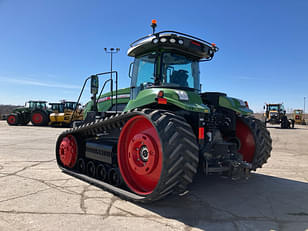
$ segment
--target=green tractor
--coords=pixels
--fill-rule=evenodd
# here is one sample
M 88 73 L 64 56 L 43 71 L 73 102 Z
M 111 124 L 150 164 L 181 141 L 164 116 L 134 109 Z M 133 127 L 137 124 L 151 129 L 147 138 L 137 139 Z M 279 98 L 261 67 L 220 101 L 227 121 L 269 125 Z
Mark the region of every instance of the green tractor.
M 199 62 L 211 60 L 218 49 L 216 45 L 190 35 L 174 31 L 165 31 L 154 33 L 156 24 L 152 23 L 153 33 L 132 43 L 127 55 L 135 58 L 130 67 L 131 88 L 118 90 L 117 86 L 118 76 L 116 71 L 101 73 L 88 77 L 86 81 L 91 79 L 92 100 L 85 106 L 85 123 L 64 132 L 58 137 L 56 145 L 56 159 L 61 170 L 73 176 L 91 183 L 110 191 L 126 199 L 137 202 L 152 202 L 163 198 L 171 194 L 180 194 L 186 192 L 196 173 L 211 174 L 222 174 L 237 178 L 243 176 L 262 167 L 269 157 L 272 149 L 272 141 L 268 131 L 262 122 L 252 116 L 252 111 L 248 107 L 247 102 L 216 92 L 200 92 Z M 105 76 L 111 74 L 115 75 L 116 88 L 113 92 L 113 76 L 105 81 L 103 89 L 107 81 L 111 81 L 111 92 L 107 94 L 98 94 L 98 76 Z
M 48 125 L 49 119 L 49 115 L 51 112 L 47 107 L 47 102 L 45 101 L 29 101 L 25 103 L 25 107 L 20 107 L 15 109 L 12 113 L 8 115 L 7 122 L 10 125 L 26 125 L 31 121 L 32 124 L 36 126 L 41 126 Z

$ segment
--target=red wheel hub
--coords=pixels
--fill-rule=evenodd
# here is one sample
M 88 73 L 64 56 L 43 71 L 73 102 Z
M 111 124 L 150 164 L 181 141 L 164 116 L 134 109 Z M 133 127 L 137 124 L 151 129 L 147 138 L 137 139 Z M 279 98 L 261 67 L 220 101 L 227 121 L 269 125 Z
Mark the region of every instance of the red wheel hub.
M 16 117 L 14 115 L 10 115 L 8 118 L 8 122 L 11 124 L 15 124 L 16 122 Z
M 242 120 L 238 119 L 236 123 L 236 135 L 240 142 L 240 146 L 239 151 L 243 156 L 243 160 L 248 162 L 251 163 L 252 163 L 255 151 L 255 139 L 250 129 Z
M 59 151 L 60 159 L 63 165 L 69 167 L 69 168 L 73 168 L 76 163 L 77 159 L 77 142 L 74 136 L 70 135 L 67 135 L 69 136 L 64 137 L 61 142 L 59 147 Z
M 32 120 L 35 124 L 39 124 L 42 123 L 43 119 L 43 115 L 42 117 L 41 113 L 37 112 L 38 113 L 34 113 L 32 116 Z
M 141 116 L 136 116 L 129 120 L 122 129 L 119 140 L 118 147 L 118 162 L 121 174 L 128 187 L 133 191 L 139 194 L 145 195 L 149 194 L 154 190 L 158 183 L 160 178 L 162 167 L 162 149 L 158 133 L 152 123 L 146 118 L 140 115 Z

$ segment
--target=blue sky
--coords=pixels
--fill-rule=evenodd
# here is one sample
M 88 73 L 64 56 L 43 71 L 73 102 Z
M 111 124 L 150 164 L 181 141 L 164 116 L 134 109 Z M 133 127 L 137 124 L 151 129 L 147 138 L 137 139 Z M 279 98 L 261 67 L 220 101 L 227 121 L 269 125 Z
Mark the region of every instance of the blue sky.
M 77 98 L 85 77 L 95 73 L 110 71 L 110 58 L 104 51 L 104 47 L 120 47 L 120 52 L 114 56 L 114 69 L 119 72 L 120 87 L 129 87 L 128 68 L 133 59 L 125 55 L 130 43 L 140 37 L 149 34 L 151 19 L 157 19 L 158 30 L 174 30 L 191 34 L 217 44 L 220 49 L 211 62 L 201 63 L 201 80 L 204 91 L 222 91 L 230 96 L 247 100 L 251 108 L 257 112 L 262 111 L 264 102 L 284 102 L 286 108 L 303 108 L 304 96 L 308 97 L 308 1 L 303 0 L 273 1 L 264 0 L 252 1 L 239 0 L 209 1 L 204 0 L 188 1 L 138 1 L 52 0 L 0 0 L 0 104 L 22 104 L 29 99 L 38 99 L 53 102 L 63 99 L 73 100 Z M 88 90 L 82 100 L 84 104 L 89 97 Z

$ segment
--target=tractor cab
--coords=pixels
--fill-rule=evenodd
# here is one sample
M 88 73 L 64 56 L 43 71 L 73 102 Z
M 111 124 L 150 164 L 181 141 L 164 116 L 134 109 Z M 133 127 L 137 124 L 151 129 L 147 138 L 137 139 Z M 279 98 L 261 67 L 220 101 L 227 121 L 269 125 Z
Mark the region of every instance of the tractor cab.
M 285 115 L 285 111 L 284 106 L 283 104 L 266 104 L 266 106 L 264 107 L 266 111 L 265 112 L 266 121 L 267 121 L 272 124 L 280 124 L 281 120 L 281 118 Z
M 199 93 L 200 91 L 200 80 L 199 61 L 210 61 L 218 49 L 215 45 L 190 35 L 174 31 L 162 31 L 150 35 L 137 40 L 130 45 L 130 49 L 128 51 L 128 56 L 134 57 L 133 68 L 130 68 L 131 86 L 131 99 L 135 99 L 140 91 L 149 88 L 171 88 L 192 91 Z M 157 25 L 152 23 L 154 29 Z
M 47 108 L 47 102 L 45 101 L 29 101 L 25 103 L 25 106 L 29 108 L 34 110 L 35 109 L 41 109 L 46 110 Z
M 60 113 L 64 112 L 64 104 L 62 103 L 49 103 L 50 107 L 51 105 L 51 110 L 55 113 Z
M 78 106 L 77 105 L 77 102 L 71 101 L 63 101 L 63 102 L 65 106 L 63 107 L 67 110 L 75 110 L 73 109 L 77 108 L 79 108 L 77 107 L 81 105 L 79 103 Z
M 283 111 L 285 110 L 283 104 L 267 104 L 267 111 L 274 113 L 284 112 Z

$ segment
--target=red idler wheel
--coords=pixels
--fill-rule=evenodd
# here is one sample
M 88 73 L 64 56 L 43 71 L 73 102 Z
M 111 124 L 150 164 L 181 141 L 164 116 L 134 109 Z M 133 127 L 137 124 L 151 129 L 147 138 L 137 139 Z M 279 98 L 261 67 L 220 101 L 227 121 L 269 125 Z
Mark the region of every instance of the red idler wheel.
M 17 116 L 15 115 L 9 115 L 7 119 L 7 123 L 10 125 L 17 125 L 18 121 Z
M 31 119 L 32 123 L 34 123 L 36 125 L 40 125 L 43 121 L 44 118 L 43 117 L 41 113 L 39 112 L 35 112 L 34 114 L 33 112 Z
M 61 163 L 66 167 L 73 168 L 75 165 L 77 161 L 78 149 L 77 142 L 75 137 L 71 135 L 66 135 L 62 140 L 59 146 L 59 154 Z
M 249 126 L 242 121 L 241 119 L 237 119 L 236 124 L 236 137 L 239 139 L 240 143 L 239 150 L 237 151 L 242 154 L 244 162 L 245 161 L 251 163 L 253 162 L 254 155 L 256 150 L 256 145 L 254 136 Z
M 119 138 L 118 147 L 118 153 L 117 155 L 120 172 L 127 186 L 134 192 L 141 195 L 146 195 L 151 194 L 159 182 L 162 169 L 163 157 L 160 139 L 155 127 L 147 118 L 141 115 L 139 115 L 130 119 L 123 127 Z

